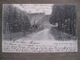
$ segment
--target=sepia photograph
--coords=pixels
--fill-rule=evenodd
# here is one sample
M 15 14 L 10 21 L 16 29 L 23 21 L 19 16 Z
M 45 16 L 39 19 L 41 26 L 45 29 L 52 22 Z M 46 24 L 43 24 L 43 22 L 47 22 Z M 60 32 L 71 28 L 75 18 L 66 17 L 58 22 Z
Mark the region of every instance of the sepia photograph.
M 76 5 L 74 4 L 3 4 L 2 9 L 2 52 L 8 52 L 13 53 L 11 52 L 22 53 L 38 53 L 55 52 L 77 52 L 78 48 L 77 46 L 78 44 L 77 33 L 77 29 L 76 24 L 77 26 L 76 20 L 77 22 Z

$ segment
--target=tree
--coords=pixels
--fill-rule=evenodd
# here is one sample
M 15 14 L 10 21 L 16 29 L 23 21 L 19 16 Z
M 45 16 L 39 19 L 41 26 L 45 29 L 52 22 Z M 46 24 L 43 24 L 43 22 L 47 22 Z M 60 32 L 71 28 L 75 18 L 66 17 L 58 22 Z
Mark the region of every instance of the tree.
M 76 31 L 75 33 L 76 29 L 75 31 L 76 27 L 76 8 L 75 7 L 77 6 L 73 5 L 54 5 L 53 7 L 51 16 L 49 22 L 50 20 L 51 25 L 52 24 L 58 23 L 58 27 L 55 28 L 58 29 L 58 30 L 63 32 L 68 33 L 74 36 L 76 35 Z

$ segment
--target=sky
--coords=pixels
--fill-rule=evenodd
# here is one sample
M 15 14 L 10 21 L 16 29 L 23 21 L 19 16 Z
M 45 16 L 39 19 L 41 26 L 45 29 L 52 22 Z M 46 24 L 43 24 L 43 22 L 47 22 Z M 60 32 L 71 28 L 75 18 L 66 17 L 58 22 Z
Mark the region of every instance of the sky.
M 22 10 L 27 12 L 28 13 L 45 13 L 47 15 L 51 14 L 52 10 L 52 8 L 53 4 L 12 4 Z

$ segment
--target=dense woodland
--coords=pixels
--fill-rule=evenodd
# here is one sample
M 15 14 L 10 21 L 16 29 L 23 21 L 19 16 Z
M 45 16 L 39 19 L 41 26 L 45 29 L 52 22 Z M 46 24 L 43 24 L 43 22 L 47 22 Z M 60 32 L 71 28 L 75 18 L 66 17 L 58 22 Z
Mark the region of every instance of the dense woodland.
M 31 25 L 30 24 L 27 14 L 28 13 L 26 13 L 23 11 L 22 11 L 16 7 L 15 7 L 11 5 L 6 5 L 8 6 L 3 6 L 4 10 L 3 11 L 4 16 L 3 19 L 4 19 L 3 23 L 4 27 L 3 26 L 4 30 L 3 28 L 4 33 L 9 33 L 12 32 L 10 33 L 20 32 L 31 31 L 29 30 Z
M 60 31 L 71 34 L 71 35 L 75 36 L 76 34 L 76 6 L 74 5 L 54 5 L 52 11 L 52 13 L 50 19 L 50 23 L 54 25 L 57 23 L 58 23 L 58 27 L 55 28 L 59 31 Z

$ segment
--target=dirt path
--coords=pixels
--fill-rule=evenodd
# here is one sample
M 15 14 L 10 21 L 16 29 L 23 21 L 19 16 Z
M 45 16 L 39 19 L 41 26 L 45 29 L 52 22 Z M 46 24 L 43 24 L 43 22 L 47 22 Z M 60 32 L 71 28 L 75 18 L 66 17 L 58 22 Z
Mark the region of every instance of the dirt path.
M 49 29 L 46 29 L 42 30 L 36 33 L 34 33 L 30 35 L 29 34 L 30 39 L 35 40 L 55 40 L 53 36 L 51 35 L 49 31 L 51 30 Z

